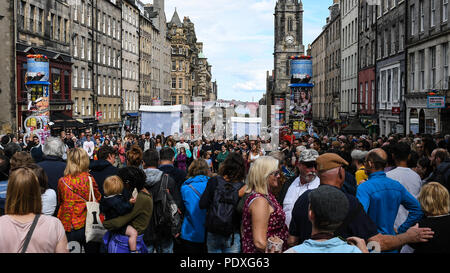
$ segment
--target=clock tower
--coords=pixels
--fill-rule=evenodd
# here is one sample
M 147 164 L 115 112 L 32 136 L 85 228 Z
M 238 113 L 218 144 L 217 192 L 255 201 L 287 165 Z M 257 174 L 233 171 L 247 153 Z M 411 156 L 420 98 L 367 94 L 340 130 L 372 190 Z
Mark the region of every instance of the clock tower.
M 290 93 L 289 83 L 290 85 L 290 57 L 302 55 L 304 54 L 303 38 L 303 5 L 301 0 L 278 0 L 275 9 L 275 28 L 274 59 L 274 70 L 272 90 L 272 102 L 274 102 L 280 98 L 286 99 Z

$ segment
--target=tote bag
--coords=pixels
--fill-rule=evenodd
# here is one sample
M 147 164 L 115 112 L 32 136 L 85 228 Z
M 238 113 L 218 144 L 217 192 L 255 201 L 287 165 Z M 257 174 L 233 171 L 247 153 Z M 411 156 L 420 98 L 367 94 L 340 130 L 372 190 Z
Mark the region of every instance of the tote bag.
M 103 237 L 107 230 L 104 227 L 100 219 L 100 205 L 97 201 L 96 203 L 91 177 L 89 177 L 90 189 L 89 195 L 89 199 L 86 203 L 87 213 L 86 220 L 85 231 L 86 243 L 91 241 L 96 242 L 102 242 Z

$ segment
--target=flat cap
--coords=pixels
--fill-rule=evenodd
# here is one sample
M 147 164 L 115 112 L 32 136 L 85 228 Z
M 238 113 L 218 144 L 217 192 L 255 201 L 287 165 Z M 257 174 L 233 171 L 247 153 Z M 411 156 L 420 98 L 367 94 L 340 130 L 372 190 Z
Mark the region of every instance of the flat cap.
M 320 172 L 324 172 L 344 165 L 347 166 L 348 162 L 338 155 L 334 153 L 326 153 L 319 156 L 316 161 L 317 165 L 317 171 Z

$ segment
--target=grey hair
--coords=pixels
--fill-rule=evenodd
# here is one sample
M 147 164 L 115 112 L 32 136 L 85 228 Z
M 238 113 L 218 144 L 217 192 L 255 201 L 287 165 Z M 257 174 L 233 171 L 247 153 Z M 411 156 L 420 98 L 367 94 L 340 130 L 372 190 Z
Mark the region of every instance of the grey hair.
M 49 156 L 53 156 L 62 157 L 64 154 L 65 150 L 65 146 L 61 139 L 56 137 L 49 137 L 46 141 L 42 148 L 42 151 L 44 155 Z
M 357 160 L 358 162 L 363 163 L 368 153 L 368 151 L 354 150 L 351 152 L 351 156 L 353 160 Z

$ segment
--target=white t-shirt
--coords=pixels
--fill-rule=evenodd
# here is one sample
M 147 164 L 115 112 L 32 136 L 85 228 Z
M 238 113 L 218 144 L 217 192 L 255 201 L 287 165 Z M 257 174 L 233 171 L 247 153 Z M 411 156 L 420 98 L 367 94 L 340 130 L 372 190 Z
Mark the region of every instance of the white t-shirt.
M 291 219 L 292 219 L 292 211 L 296 201 L 305 191 L 315 189 L 320 186 L 320 180 L 318 176 L 314 179 L 314 180 L 309 183 L 303 184 L 300 183 L 300 177 L 297 177 L 294 181 L 290 186 L 287 192 L 283 202 L 283 212 L 284 210 L 286 216 L 286 220 L 285 222 L 287 226 L 288 227 L 289 227 Z
M 189 149 L 189 145 L 185 142 L 184 143 L 178 142 L 176 145 L 177 152 L 180 153 L 181 153 L 180 148 L 183 147 L 184 147 L 186 152 L 191 149 Z
M 408 192 L 416 198 L 418 198 L 419 193 L 422 186 L 422 180 L 418 174 L 409 168 L 401 167 L 396 167 L 396 168 L 386 173 L 386 176 L 392 179 L 397 181 L 405 187 Z M 394 223 L 394 228 L 396 229 L 403 224 L 406 219 L 408 215 L 408 211 L 401 205 L 400 205 L 398 213 L 396 219 Z
M 56 192 L 52 189 L 47 189 L 44 194 L 41 195 L 42 203 L 42 214 L 48 215 L 52 216 L 55 211 L 57 204 L 57 197 Z

